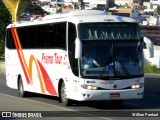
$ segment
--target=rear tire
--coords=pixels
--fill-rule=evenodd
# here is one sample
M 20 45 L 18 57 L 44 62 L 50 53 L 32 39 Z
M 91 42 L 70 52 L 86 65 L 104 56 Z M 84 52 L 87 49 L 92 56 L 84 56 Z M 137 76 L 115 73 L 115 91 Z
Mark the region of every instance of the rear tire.
M 60 103 L 61 101 L 63 105 L 67 106 L 71 106 L 72 104 L 72 100 L 71 100 L 67 98 L 66 87 L 64 83 L 65 82 L 62 82 L 60 90 Z
M 26 92 L 24 90 L 22 79 L 20 76 L 18 84 L 19 96 L 21 97 L 25 97 L 26 96 Z

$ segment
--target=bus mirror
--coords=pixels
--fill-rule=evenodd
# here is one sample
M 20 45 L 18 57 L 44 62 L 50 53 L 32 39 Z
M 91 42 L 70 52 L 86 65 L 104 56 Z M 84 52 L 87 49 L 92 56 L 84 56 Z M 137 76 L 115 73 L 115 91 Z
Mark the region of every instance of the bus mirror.
M 149 57 L 152 58 L 154 57 L 154 49 L 153 42 L 151 41 L 152 40 L 147 37 L 144 37 L 144 42 L 145 42 L 149 53 Z
M 138 43 L 137 50 L 139 54 L 141 51 L 141 47 L 142 45 L 144 49 L 145 44 L 144 46 L 144 41 L 142 36 L 141 39 Z
M 81 39 L 76 38 L 75 43 L 75 58 L 78 58 L 76 59 L 81 58 L 82 55 L 81 54 L 82 44 L 80 40 Z

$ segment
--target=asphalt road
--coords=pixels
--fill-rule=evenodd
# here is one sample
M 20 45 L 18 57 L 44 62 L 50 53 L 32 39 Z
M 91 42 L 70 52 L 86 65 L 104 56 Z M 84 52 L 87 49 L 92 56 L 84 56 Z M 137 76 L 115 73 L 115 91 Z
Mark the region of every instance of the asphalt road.
M 18 95 L 18 91 L 13 89 L 11 89 L 6 86 L 5 77 L 4 73 L 0 73 L 0 113 L 3 117 L 4 118 L 0 118 L 0 120 L 2 119 L 6 120 L 7 119 L 11 119 L 11 117 L 7 117 L 5 116 L 9 114 L 15 119 L 20 119 L 16 117 L 18 116 L 21 119 L 26 119 L 26 117 L 30 117 L 29 120 L 33 117 L 38 117 L 38 120 L 41 119 L 52 119 L 59 120 L 63 119 L 68 120 L 118 120 L 126 120 L 124 119 L 133 120 L 138 119 L 143 120 L 141 119 L 148 120 L 152 119 L 159 120 L 160 118 L 160 94 L 147 92 L 144 94 L 144 98 L 140 100 L 127 100 L 125 101 L 123 106 L 119 107 L 115 106 L 108 101 L 92 102 L 79 102 L 76 104 L 72 106 L 68 107 L 66 107 L 59 103 L 56 97 L 47 96 L 43 95 L 35 94 L 30 94 L 30 96 L 24 98 L 20 98 Z M 148 116 L 152 116 L 153 117 L 148 117 Z

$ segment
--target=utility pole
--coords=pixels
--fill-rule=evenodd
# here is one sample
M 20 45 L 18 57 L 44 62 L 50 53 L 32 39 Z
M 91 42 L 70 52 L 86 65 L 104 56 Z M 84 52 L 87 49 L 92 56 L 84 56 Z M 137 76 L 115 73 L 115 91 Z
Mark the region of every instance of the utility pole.
M 84 4 L 83 0 L 79 0 L 81 10 L 84 9 Z
M 57 13 L 58 8 L 57 7 L 57 0 L 56 1 L 56 9 L 55 13 Z
M 30 1 L 31 0 L 2 0 L 5 5 L 11 14 L 12 16 L 12 22 L 16 22 L 19 21 L 20 16 L 28 5 L 29 5 Z
M 105 11 L 109 8 L 109 1 L 111 0 L 106 0 Z

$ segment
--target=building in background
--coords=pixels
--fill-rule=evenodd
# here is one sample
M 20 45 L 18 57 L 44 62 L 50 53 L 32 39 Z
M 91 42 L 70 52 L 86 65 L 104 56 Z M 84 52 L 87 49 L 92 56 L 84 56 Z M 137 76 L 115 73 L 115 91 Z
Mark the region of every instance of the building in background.
M 138 3 L 142 4 L 142 0 L 115 0 L 115 4 L 120 5 L 124 5 L 129 4 L 127 5 L 132 5 L 132 3 Z
M 158 5 L 160 5 L 160 0 L 151 0 L 148 2 L 143 2 L 143 6 L 145 6 L 145 11 L 143 12 L 154 12 L 157 8 Z

